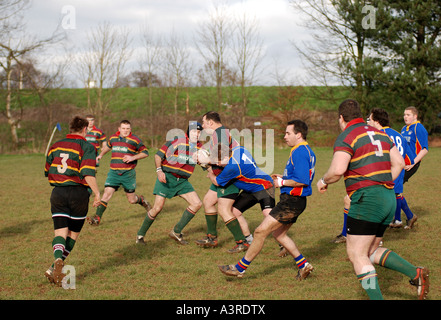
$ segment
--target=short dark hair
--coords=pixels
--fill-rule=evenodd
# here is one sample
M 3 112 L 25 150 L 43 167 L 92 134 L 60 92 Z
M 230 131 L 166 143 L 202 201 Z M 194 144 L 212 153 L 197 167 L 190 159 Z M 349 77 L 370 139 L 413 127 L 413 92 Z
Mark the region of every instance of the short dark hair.
M 338 110 L 339 115 L 343 116 L 344 122 L 348 122 L 354 119 L 363 117 L 362 116 L 362 115 L 359 103 L 355 100 L 351 99 L 347 99 L 340 104 Z
M 219 113 L 214 111 L 210 111 L 205 114 L 204 114 L 202 118 L 205 117 L 207 121 L 208 120 L 211 120 L 217 123 L 221 123 L 221 119 Z
M 85 127 L 88 127 L 89 123 L 86 119 L 80 116 L 75 116 L 70 122 L 69 127 L 70 133 L 78 133 L 82 131 Z
M 410 106 L 408 107 L 404 110 L 408 110 L 411 111 L 414 115 L 418 116 L 418 110 L 417 108 L 413 106 Z
M 301 133 L 303 139 L 306 140 L 308 132 L 308 127 L 306 123 L 301 120 L 295 119 L 297 120 L 292 120 L 287 123 L 288 127 L 289 125 L 293 125 L 294 127 L 294 133 Z
M 84 117 L 87 119 L 88 118 L 95 119 L 94 115 L 90 114 L 88 114 Z
M 377 121 L 382 127 L 388 127 L 389 125 L 389 116 L 386 110 L 379 108 L 373 108 L 371 111 L 371 120 Z
M 125 124 L 131 125 L 131 124 L 129 120 L 122 120 L 120 123 L 120 125 Z

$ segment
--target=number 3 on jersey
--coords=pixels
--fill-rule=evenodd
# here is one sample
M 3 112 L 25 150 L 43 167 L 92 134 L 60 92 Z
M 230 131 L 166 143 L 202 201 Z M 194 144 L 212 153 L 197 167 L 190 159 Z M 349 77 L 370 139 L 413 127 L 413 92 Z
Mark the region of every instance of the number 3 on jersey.
M 69 159 L 69 154 L 65 153 L 60 153 L 61 161 L 62 166 L 58 165 L 57 166 L 57 171 L 61 174 L 65 173 L 68 167 L 67 162 L 68 157 Z

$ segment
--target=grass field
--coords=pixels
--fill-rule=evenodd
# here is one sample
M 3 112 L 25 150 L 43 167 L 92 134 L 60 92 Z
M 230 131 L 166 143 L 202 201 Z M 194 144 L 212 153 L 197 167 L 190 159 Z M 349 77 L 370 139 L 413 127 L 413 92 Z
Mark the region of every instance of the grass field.
M 236 263 L 244 254 L 231 255 L 225 251 L 235 245 L 231 235 L 222 223 L 218 224 L 220 243 L 217 249 L 201 249 L 193 243 L 205 234 L 205 220 L 202 208 L 184 231 L 190 244 L 186 246 L 179 246 L 167 236 L 185 208 L 185 201 L 177 197 L 167 201 L 165 207 L 147 234 L 147 246 L 135 245 L 136 233 L 145 216 L 144 209 L 137 205 L 130 205 L 122 191 L 118 191 L 110 201 L 101 225 L 95 228 L 86 224 L 72 253 L 65 263 L 76 268 L 76 290 L 66 290 L 49 284 L 43 274 L 53 260 L 51 244 L 53 232 L 49 200 L 51 189 L 43 173 L 44 155 L 0 156 L 1 178 L 0 207 L 0 300 L 207 300 L 366 300 L 367 296 L 356 279 L 346 255 L 344 244 L 334 244 L 330 242 L 341 231 L 344 188 L 342 181 L 330 187 L 327 194 L 321 195 L 316 190 L 315 184 L 328 167 L 332 153 L 330 148 L 315 148 L 317 163 L 313 195 L 309 198 L 307 208 L 290 232 L 303 254 L 316 269 L 305 282 L 295 281 L 297 270 L 291 257 L 277 258 L 278 246 L 271 237 L 266 240 L 264 249 L 251 265 L 243 279 L 227 278 L 219 272 L 217 265 Z M 441 149 L 432 148 L 417 173 L 405 187 L 405 195 L 410 206 L 419 219 L 413 230 L 389 229 L 385 236 L 385 247 L 392 249 L 416 265 L 423 265 L 431 269 L 430 300 L 441 299 L 439 274 L 441 269 L 440 213 L 441 173 L 438 166 L 441 155 Z M 416 300 L 415 288 L 409 285 L 406 277 L 396 272 L 378 267 L 380 286 L 386 300 Z M 137 192 L 152 200 L 152 191 L 156 176 L 153 160 L 154 149 L 151 156 L 139 162 L 137 169 Z M 202 198 L 210 185 L 200 167 L 190 180 Z M 256 228 L 263 218 L 257 205 L 245 214 L 252 229 Z M 277 149 L 274 173 L 282 173 L 289 149 Z M 97 176 L 99 185 L 103 187 L 108 169 L 110 154 L 101 163 Z M 95 213 L 92 206 L 88 214 Z

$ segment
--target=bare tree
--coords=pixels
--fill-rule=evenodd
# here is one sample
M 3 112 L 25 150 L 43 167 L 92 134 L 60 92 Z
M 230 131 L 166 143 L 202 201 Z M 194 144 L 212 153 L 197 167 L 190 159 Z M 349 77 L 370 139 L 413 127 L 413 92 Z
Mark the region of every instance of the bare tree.
M 124 28 L 116 28 L 107 22 L 103 22 L 90 32 L 87 37 L 88 41 L 86 48 L 79 59 L 78 72 L 81 79 L 85 84 L 87 90 L 88 100 L 88 109 L 98 116 L 98 125 L 100 125 L 103 117 L 108 110 L 110 102 L 116 93 L 120 80 L 123 75 L 125 66 L 132 53 L 130 46 L 131 42 L 129 31 Z M 92 102 L 92 93 L 95 93 L 95 103 Z
M 263 41 L 260 36 L 259 29 L 259 25 L 255 17 L 249 17 L 245 11 L 242 15 L 237 17 L 235 21 L 235 27 L 232 46 L 234 56 L 236 65 L 239 71 L 239 81 L 241 89 L 241 105 L 242 113 L 241 122 L 242 128 L 245 127 L 245 119 L 247 111 L 249 92 L 249 88 L 253 83 L 258 67 L 262 60 Z
M 5 108 L 2 112 L 7 119 L 10 129 L 13 143 L 17 149 L 19 143 L 17 129 L 21 121 L 23 114 L 23 110 L 20 104 L 17 105 L 20 111 L 20 115 L 13 111 L 13 71 L 19 66 L 23 66 L 23 62 L 31 53 L 35 53 L 50 44 L 55 43 L 63 39 L 63 34 L 57 29 L 51 36 L 41 40 L 27 32 L 23 14 L 30 1 L 22 0 L 6 0 L 0 2 L 0 23 L 2 30 L 0 37 L 0 67 L 4 70 L 6 82 Z M 23 73 L 26 69 L 22 67 L 17 68 L 22 72 L 21 78 L 25 76 Z M 15 95 L 19 99 L 19 93 Z
M 231 44 L 231 37 L 233 26 L 233 22 L 225 4 L 219 3 L 213 3 L 212 11 L 208 13 L 208 19 L 200 24 L 199 28 L 196 32 L 197 36 L 196 43 L 197 48 L 214 79 L 217 91 L 217 106 L 221 107 L 223 101 L 222 89 L 224 78 L 224 73 L 228 59 L 228 55 Z
M 174 124 L 176 129 L 178 122 L 178 98 L 180 91 L 186 84 L 186 80 L 188 75 L 191 68 L 190 65 L 189 56 L 190 56 L 188 47 L 183 36 L 179 36 L 173 29 L 167 42 L 166 59 L 167 73 L 174 88 Z
M 147 26 L 142 26 L 140 32 L 141 30 L 141 37 L 143 48 L 143 53 L 140 59 L 140 70 L 148 75 L 147 82 L 146 82 L 148 89 L 148 110 L 150 118 L 152 119 L 154 114 L 153 101 L 153 95 L 154 73 L 158 73 L 160 66 L 161 59 L 163 50 L 162 49 L 162 40 L 160 36 L 155 35 L 153 31 Z M 154 145 L 154 141 L 155 137 L 154 134 L 157 123 L 152 120 L 148 122 L 150 127 L 149 129 L 150 133 L 151 145 Z

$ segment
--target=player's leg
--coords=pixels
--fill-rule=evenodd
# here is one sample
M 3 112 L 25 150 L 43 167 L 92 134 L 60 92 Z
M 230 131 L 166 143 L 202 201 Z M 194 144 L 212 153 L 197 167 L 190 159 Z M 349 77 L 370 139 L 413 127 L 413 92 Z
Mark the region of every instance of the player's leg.
M 160 212 L 161 212 L 166 200 L 166 198 L 159 195 L 155 195 L 155 199 L 153 207 L 148 211 L 139 230 L 138 229 L 136 243 L 141 244 L 145 244 L 144 239 L 145 236 L 147 232 L 155 220 L 155 219 Z
M 181 235 L 182 231 L 185 227 L 193 218 L 202 206 L 202 203 L 196 191 L 192 191 L 184 194 L 181 194 L 180 197 L 184 199 L 188 204 L 188 206 L 184 211 L 179 222 L 174 226 L 173 231 L 176 235 Z
M 218 215 L 216 205 L 218 200 L 217 196 L 217 192 L 213 188 L 213 184 L 205 195 L 203 199 L 203 203 L 207 228 L 207 235 L 203 238 L 199 240 L 196 240 L 196 244 L 203 247 L 215 247 L 218 245 L 217 234 L 217 225 Z
M 107 209 L 108 203 L 117 189 L 118 189 L 118 187 L 114 187 L 107 186 L 104 190 L 103 196 L 101 198 L 100 204 L 96 209 L 95 216 L 93 217 L 86 217 L 87 221 L 90 225 L 97 226 L 100 224 L 103 215 L 106 209 Z
M 232 212 L 232 208 L 236 198 L 237 194 L 236 196 L 230 195 L 225 196 L 218 199 L 218 210 L 219 214 L 222 218 L 226 226 L 233 236 L 236 244 L 232 249 L 228 250 L 229 253 L 235 253 L 243 251 L 246 251 L 249 245 L 246 242 L 246 240 L 241 228 L 239 222 Z

